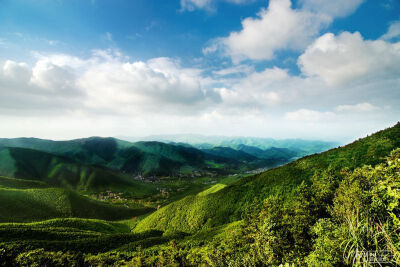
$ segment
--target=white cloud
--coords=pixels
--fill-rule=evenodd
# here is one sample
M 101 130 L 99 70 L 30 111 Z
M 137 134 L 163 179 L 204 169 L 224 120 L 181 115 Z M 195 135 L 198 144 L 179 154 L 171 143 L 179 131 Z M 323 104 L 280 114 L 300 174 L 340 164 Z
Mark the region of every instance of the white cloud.
M 182 0 L 180 1 L 181 7 L 181 11 L 193 11 L 197 9 L 212 10 L 214 9 L 213 5 L 214 5 L 219 1 L 223 1 L 228 3 L 237 4 L 243 4 L 250 3 L 255 1 L 257 0 Z
M 392 44 L 381 40 L 372 41 L 363 39 L 361 35 L 357 32 L 354 33 L 344 32 L 337 36 L 331 33 L 327 33 L 320 37 L 311 45 L 306 50 L 303 55 L 299 56 L 298 64 L 304 74 L 311 76 L 316 76 L 320 77 L 330 85 L 342 85 L 350 82 L 353 83 L 366 80 L 398 78 L 400 74 L 400 42 Z
M 180 5 L 181 3 L 181 10 L 183 11 L 185 10 L 189 11 L 193 11 L 196 9 L 209 9 L 212 2 L 212 0 L 181 0 Z
M 2 74 L 3 72 L 4 78 L 10 79 L 16 82 L 27 82 L 30 80 L 32 73 L 31 69 L 29 67 L 26 63 L 17 63 L 13 61 L 9 60 L 7 60 L 4 64 Z
M 141 110 L 149 110 L 161 112 L 178 112 L 185 110 L 195 111 L 195 108 L 199 105 L 204 105 L 209 101 L 219 101 L 219 97 L 214 92 L 203 87 L 202 82 L 201 71 L 196 69 L 182 68 L 178 61 L 167 58 L 158 58 L 143 62 L 128 62 L 118 61 L 112 62 L 106 61 L 91 67 L 79 78 L 79 85 L 87 92 L 88 97 L 84 104 L 95 109 L 103 108 L 108 110 L 121 111 L 131 113 L 135 113 Z
M 400 21 L 396 21 L 392 23 L 391 23 L 387 32 L 383 35 L 382 35 L 381 39 L 385 40 L 389 40 L 393 39 L 398 38 L 400 37 Z
M 5 62 L 0 72 L 0 90 L 1 102 L 0 109 L 10 108 L 16 103 L 26 103 L 20 107 L 20 111 L 29 114 L 32 109 L 44 110 L 58 106 L 62 109 L 69 107 L 87 112 L 106 112 L 118 114 L 135 114 L 147 111 L 158 113 L 166 112 L 171 113 L 190 113 L 202 111 L 209 105 L 220 101 L 220 96 L 211 88 L 207 87 L 207 81 L 202 76 L 202 70 L 191 68 L 183 68 L 178 60 L 167 58 L 155 58 L 145 62 L 138 61 L 130 62 L 118 52 L 106 51 L 94 51 L 92 57 L 86 59 L 82 59 L 66 55 L 37 55 L 38 60 L 32 68 L 26 64 L 9 61 Z
M 214 71 L 213 70 L 213 74 L 221 76 L 231 75 L 236 74 L 250 74 L 255 72 L 254 67 L 249 65 L 246 65 L 242 64 L 244 65 L 239 65 Z
M 320 30 L 325 25 L 330 22 L 330 18 L 306 11 L 300 11 L 292 9 L 290 0 L 271 0 L 267 9 L 262 9 L 258 14 L 256 18 L 247 18 L 242 21 L 242 30 L 239 32 L 233 32 L 227 37 L 216 41 L 225 49 L 225 53 L 230 56 L 236 63 L 247 58 L 258 60 L 273 58 L 275 51 L 287 49 L 303 49 Z
M 283 99 L 288 90 L 292 89 L 290 84 L 294 81 L 285 70 L 278 68 L 268 68 L 263 71 L 259 72 L 254 71 L 239 79 L 232 78 L 232 82 L 228 79 L 223 80 L 224 84 L 229 85 L 229 88 L 221 88 L 217 90 L 221 96 L 222 102 L 221 113 L 243 113 L 245 109 L 249 113 L 259 113 L 265 112 L 287 101 L 287 99 Z
M 77 106 L 77 101 L 81 93 L 78 88 L 74 85 L 75 80 L 75 76 L 69 72 L 69 70 L 44 61 L 39 60 L 32 69 L 25 63 L 18 63 L 8 60 L 3 65 L 0 69 L 0 109 L 2 114 L 25 115 L 34 115 L 38 113 L 45 112 L 52 110 L 51 114 L 55 114 L 54 110 L 65 111 L 70 108 Z
M 333 118 L 336 115 L 332 112 L 322 112 L 313 110 L 305 109 L 301 109 L 293 112 L 286 112 L 285 114 L 285 118 L 286 120 L 295 121 L 316 122 L 325 120 Z
M 299 8 L 292 8 L 292 4 L 291 0 L 270 0 L 267 9 L 262 9 L 255 18 L 250 17 L 246 18 L 242 21 L 242 29 L 237 32 L 231 32 L 228 37 L 218 38 L 211 41 L 209 46 L 203 49 L 204 55 L 216 52 L 222 52 L 223 55 L 231 57 L 235 64 L 246 59 L 259 60 L 270 60 L 274 58 L 276 52 L 288 50 L 300 51 L 306 48 L 318 34 L 332 22 L 335 17 L 343 17 L 348 15 L 356 10 L 363 0 L 341 0 L 337 1 L 319 0 L 303 0 Z
M 68 68 L 77 70 L 84 67 L 88 65 L 88 60 L 85 60 L 75 56 L 73 56 L 66 54 L 52 54 L 48 55 L 39 53 L 34 51 L 33 56 L 39 61 L 45 61 L 60 67 L 66 67 Z
M 325 14 L 332 17 L 344 17 L 349 15 L 355 11 L 365 0 L 333 0 L 335 1 L 329 0 L 301 0 L 301 2 L 303 9 L 312 11 L 313 12 Z
M 363 103 L 361 103 L 353 105 L 340 105 L 336 107 L 336 110 L 342 112 L 347 112 L 345 111 L 354 112 L 367 112 L 379 110 L 379 108 L 367 102 Z
M 202 49 L 202 53 L 205 55 L 213 53 L 217 51 L 219 47 L 218 48 L 219 44 L 217 42 L 213 42 L 212 44 Z
M 279 137 L 302 137 L 329 138 L 365 133 L 365 129 L 374 130 L 385 127 L 398 120 L 400 91 L 400 79 L 396 68 L 398 45 L 382 41 L 366 41 L 358 34 L 345 33 L 338 36 L 324 35 L 311 45 L 303 55 L 303 75 L 291 75 L 288 70 L 272 66 L 259 71 L 247 64 L 227 66 L 218 70 L 184 67 L 178 59 L 156 58 L 145 61 L 133 61 L 118 51 L 106 50 L 95 50 L 87 59 L 64 54 L 47 55 L 35 53 L 36 61 L 32 66 L 11 61 L 0 63 L 0 129 L 4 134 L 25 135 L 23 130 L 36 125 L 32 135 L 43 137 L 47 135 L 56 136 L 121 135 L 188 132 L 215 134 L 260 135 Z M 358 61 L 368 69 L 361 76 L 338 71 L 339 68 L 359 69 Z M 368 60 L 374 61 L 378 66 L 372 69 Z M 360 122 L 354 127 L 354 121 Z M 387 104 L 393 108 L 386 109 Z
M 49 61 L 45 60 L 39 60 L 36 64 L 32 70 L 32 74 L 31 83 L 45 89 L 53 91 L 57 91 L 57 93 L 61 94 L 66 91 L 76 91 L 76 78 L 73 70 L 66 67 L 59 66 Z

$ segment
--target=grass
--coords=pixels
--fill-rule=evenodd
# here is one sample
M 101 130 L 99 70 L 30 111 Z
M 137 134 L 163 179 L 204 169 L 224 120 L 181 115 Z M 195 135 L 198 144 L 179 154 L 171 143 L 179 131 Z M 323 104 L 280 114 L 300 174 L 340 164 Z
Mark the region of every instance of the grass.
M 0 187 L 6 188 L 25 189 L 42 188 L 46 188 L 50 187 L 50 186 L 43 182 L 39 181 L 27 180 L 17 179 L 5 177 L 0 176 Z
M 216 184 L 214 185 L 208 189 L 203 191 L 198 194 L 198 196 L 204 196 L 217 192 L 222 189 L 226 187 L 228 185 L 222 184 Z
M 65 228 L 76 229 L 72 231 L 88 231 L 102 233 L 106 234 L 125 233 L 130 233 L 129 225 L 119 222 L 112 222 L 101 220 L 93 219 L 71 218 L 58 218 L 49 220 L 30 223 L 0 223 L 0 229 L 22 228 L 49 229 L 57 229 L 61 230 Z

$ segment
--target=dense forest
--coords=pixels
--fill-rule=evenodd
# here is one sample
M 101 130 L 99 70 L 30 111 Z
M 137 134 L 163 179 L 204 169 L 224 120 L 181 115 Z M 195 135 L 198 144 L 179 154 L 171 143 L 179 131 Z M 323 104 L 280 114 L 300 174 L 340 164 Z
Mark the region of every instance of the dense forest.
M 376 260 L 394 265 L 400 264 L 400 206 L 400 123 L 394 126 L 347 145 L 318 154 L 311 155 L 258 174 L 246 175 L 236 178 L 229 177 L 187 193 L 154 209 L 126 207 L 112 203 L 104 203 L 79 194 L 74 188 L 56 187 L 45 180 L 40 181 L 0 177 L 0 264 L 4 266 L 56 266 L 60 265 L 77 266 L 118 265 L 143 266 L 259 266 L 263 265 L 276 266 L 344 266 L 372 264 Z M 24 214 L 16 215 L 18 206 L 24 206 Z M 90 210 L 89 216 L 85 217 L 85 212 Z

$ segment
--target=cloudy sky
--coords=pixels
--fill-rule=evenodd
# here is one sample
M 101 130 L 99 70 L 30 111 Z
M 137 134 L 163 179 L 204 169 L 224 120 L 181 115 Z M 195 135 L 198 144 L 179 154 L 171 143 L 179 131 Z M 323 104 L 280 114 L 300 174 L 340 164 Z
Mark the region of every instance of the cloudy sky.
M 400 1 L 394 0 L 134 0 L 0 0 L 0 137 L 34 136 L 43 138 L 64 139 L 91 136 L 143 136 L 155 134 L 194 133 L 210 135 L 232 135 L 286 138 L 300 138 L 334 140 L 345 142 L 394 124 L 400 119 Z

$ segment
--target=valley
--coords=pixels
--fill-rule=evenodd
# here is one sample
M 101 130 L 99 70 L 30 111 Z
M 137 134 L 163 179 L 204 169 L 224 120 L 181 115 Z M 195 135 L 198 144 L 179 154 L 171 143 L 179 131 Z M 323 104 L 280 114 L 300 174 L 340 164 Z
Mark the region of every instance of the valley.
M 146 267 L 301 267 L 400 266 L 400 0 L 86 0 L 0 0 L 0 267 L 109 267 L 113 266 Z
M 281 155 L 266 159 L 271 169 L 249 169 L 242 166 L 243 161 L 250 165 L 259 160 L 256 156 L 219 147 L 203 150 L 161 143 L 131 143 L 113 139 L 91 138 L 84 140 L 60 142 L 28 139 L 0 140 L 1 172 L 0 184 L 0 264 L 21 265 L 35 263 L 58 265 L 75 264 L 88 266 L 95 265 L 190 265 L 207 264 L 217 266 L 245 261 L 249 264 L 258 264 L 266 260 L 260 250 L 267 249 L 264 238 L 272 238 L 268 246 L 275 249 L 269 252 L 271 263 L 319 261 L 313 256 L 316 248 L 311 242 L 318 242 L 318 234 L 308 237 L 310 229 L 336 215 L 329 212 L 328 203 L 337 203 L 338 193 L 354 172 L 374 170 L 364 166 L 379 166 L 378 171 L 387 170 L 386 156 L 397 158 L 400 145 L 400 124 L 345 146 L 307 156 L 285 164 Z M 268 220 L 272 220 L 271 231 L 259 231 Z M 147 161 L 151 157 L 151 163 L 126 164 L 134 159 Z M 173 168 L 164 166 L 160 161 L 166 160 L 174 161 Z M 240 250 L 232 250 L 232 246 L 240 247 Z M 138 170 L 142 171 L 152 166 L 138 176 Z M 168 176 L 166 171 L 173 171 Z

